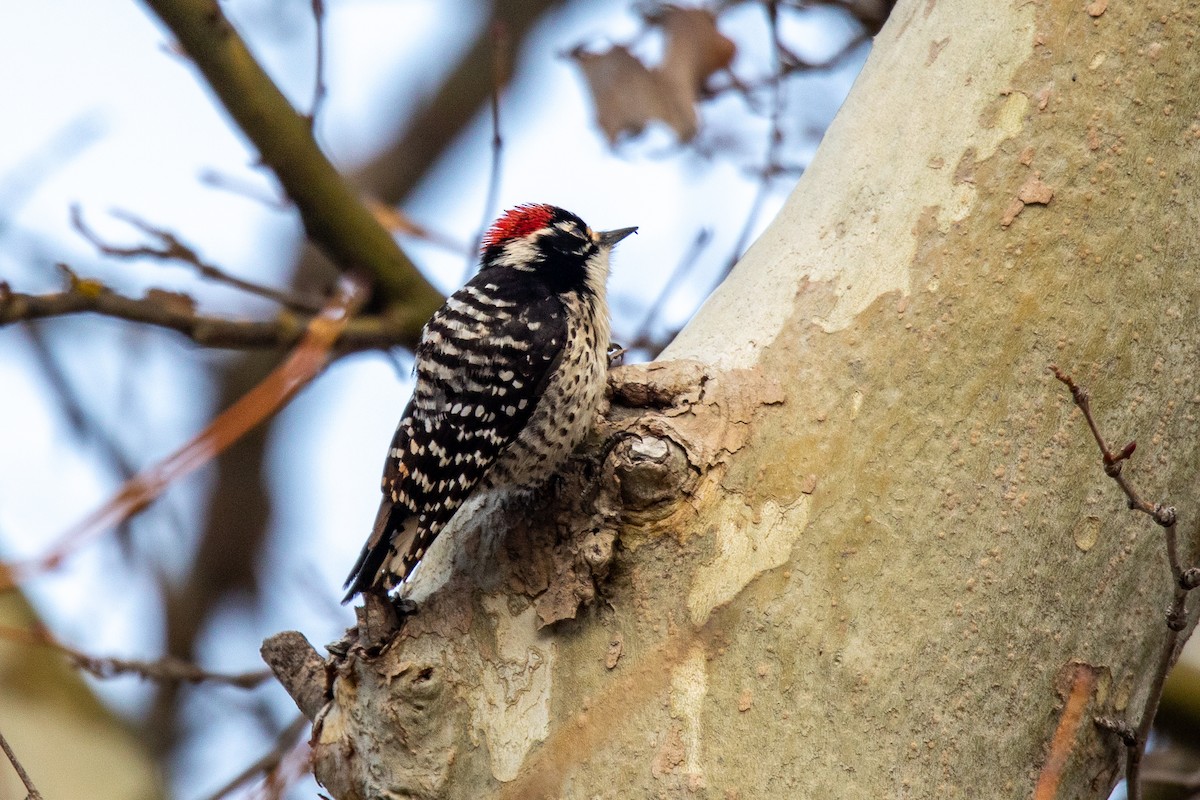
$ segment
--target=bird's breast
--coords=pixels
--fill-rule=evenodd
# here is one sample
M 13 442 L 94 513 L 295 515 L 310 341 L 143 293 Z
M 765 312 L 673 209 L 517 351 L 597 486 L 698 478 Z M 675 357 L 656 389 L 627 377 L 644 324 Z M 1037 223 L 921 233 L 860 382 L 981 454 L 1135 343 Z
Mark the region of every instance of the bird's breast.
M 568 305 L 569 325 L 561 361 L 548 382 L 527 424 L 518 437 L 504 452 L 490 471 L 487 482 L 493 486 L 516 486 L 532 488 L 542 483 L 557 471 L 590 430 L 602 397 L 606 379 L 609 336 L 607 318 L 587 308 L 573 308 Z

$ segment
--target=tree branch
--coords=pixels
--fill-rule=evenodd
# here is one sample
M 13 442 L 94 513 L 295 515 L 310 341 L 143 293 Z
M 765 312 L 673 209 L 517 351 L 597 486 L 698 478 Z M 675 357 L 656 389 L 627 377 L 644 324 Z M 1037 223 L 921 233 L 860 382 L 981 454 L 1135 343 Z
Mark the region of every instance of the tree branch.
M 26 644 L 50 647 L 61 652 L 75 668 L 82 670 L 99 679 L 107 679 L 122 675 L 136 675 L 144 679 L 162 682 L 217 683 L 244 689 L 253 689 L 260 685 L 272 675 L 268 670 L 259 670 L 236 673 L 221 673 L 207 670 L 193 663 L 169 656 L 153 660 L 147 660 L 94 656 L 60 642 L 44 630 L 29 630 L 0 624 L 0 639 Z
M 1051 364 L 1046 368 L 1071 391 L 1073 400 L 1082 413 L 1100 450 L 1105 473 L 1116 482 L 1126 496 L 1128 507 L 1151 517 L 1163 530 L 1168 563 L 1172 576 L 1173 598 L 1166 615 L 1168 633 L 1159 652 L 1159 658 L 1141 715 L 1136 726 L 1124 720 L 1102 717 L 1096 719 L 1097 725 L 1118 735 L 1126 748 L 1126 779 L 1128 800 L 1141 800 L 1141 767 L 1152 726 L 1158 710 L 1169 671 L 1177 659 L 1186 637 L 1181 634 L 1188 626 L 1187 600 L 1189 591 L 1197 587 L 1194 570 L 1184 570 L 1178 548 L 1176 509 L 1172 506 L 1147 501 L 1123 473 L 1122 467 L 1136 449 L 1136 443 L 1132 440 L 1118 451 L 1111 450 L 1091 411 L 1089 392 L 1055 365 Z
M 173 330 L 206 347 L 233 349 L 287 348 L 300 340 L 313 316 L 284 311 L 271 320 L 240 320 L 197 313 L 191 299 L 185 295 L 152 289 L 141 299 L 116 294 L 96 281 L 77 281 L 67 291 L 37 295 L 13 292 L 0 281 L 0 327 L 16 322 L 86 313 L 90 313 Z M 356 317 L 349 322 L 338 341 L 338 351 L 345 352 L 406 345 L 411 342 L 409 327 L 401 317 L 389 315 Z
M 426 319 L 443 302 L 440 294 L 428 283 L 323 154 L 312 137 L 309 120 L 296 111 L 257 62 L 217 3 L 210 0 L 143 0 L 177 38 L 180 48 L 191 58 L 233 120 L 252 143 L 296 205 L 308 235 L 342 271 L 359 269 L 371 274 L 387 305 L 403 308 L 403 325 L 410 329 L 412 342 Z
M 26 800 L 42 800 L 42 796 L 36 787 L 18 759 L 5 738 L 0 733 L 0 748 L 5 754 L 25 787 L 28 794 Z
M 79 204 L 73 204 L 70 211 L 72 227 L 106 256 L 118 258 L 136 258 L 143 257 L 164 260 L 175 260 L 191 265 L 201 277 L 236 288 L 247 293 L 273 301 L 299 312 L 317 313 L 322 305 L 321 299 L 301 297 L 297 294 L 275 289 L 236 277 L 203 260 L 195 250 L 170 231 L 154 226 L 129 212 L 118 210 L 111 211 L 113 216 L 124 221 L 158 241 L 158 246 L 146 244 L 125 247 L 111 244 L 105 241 L 85 223 Z
M 265 774 L 269 777 L 280 766 L 284 759 L 298 744 L 297 740 L 309 725 L 309 720 L 303 716 L 299 716 L 280 732 L 273 747 L 266 753 L 254 761 L 214 793 L 208 796 L 208 800 L 221 800 L 260 774 Z

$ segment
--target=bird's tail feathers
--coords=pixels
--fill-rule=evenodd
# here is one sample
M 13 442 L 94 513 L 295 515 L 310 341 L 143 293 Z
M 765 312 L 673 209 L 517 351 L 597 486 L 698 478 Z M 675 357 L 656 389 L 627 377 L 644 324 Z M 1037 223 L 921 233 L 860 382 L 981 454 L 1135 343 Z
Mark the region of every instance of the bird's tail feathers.
M 371 534 L 343 586 L 349 590 L 341 603 L 348 603 L 359 593 L 371 590 L 386 591 L 392 587 L 386 584 L 387 574 L 385 567 L 390 557 L 395 551 L 397 539 L 413 516 L 408 509 L 385 498 L 380 506 Z

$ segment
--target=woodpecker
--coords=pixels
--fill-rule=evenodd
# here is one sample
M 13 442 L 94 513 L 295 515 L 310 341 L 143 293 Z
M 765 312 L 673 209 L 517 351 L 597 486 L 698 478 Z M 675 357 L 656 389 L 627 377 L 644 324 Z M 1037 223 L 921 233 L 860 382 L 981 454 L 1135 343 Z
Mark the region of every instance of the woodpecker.
M 605 293 L 611 249 L 637 228 L 595 232 L 574 214 L 549 204 L 523 205 L 505 212 L 483 235 L 479 272 L 437 311 L 423 329 L 415 354 L 416 386 L 390 445 L 382 479 L 382 500 L 372 532 L 346 582 L 346 603 L 362 592 L 386 593 L 409 578 L 437 535 L 471 496 L 494 488 L 534 489 L 552 476 L 587 434 L 604 390 L 611 322 Z

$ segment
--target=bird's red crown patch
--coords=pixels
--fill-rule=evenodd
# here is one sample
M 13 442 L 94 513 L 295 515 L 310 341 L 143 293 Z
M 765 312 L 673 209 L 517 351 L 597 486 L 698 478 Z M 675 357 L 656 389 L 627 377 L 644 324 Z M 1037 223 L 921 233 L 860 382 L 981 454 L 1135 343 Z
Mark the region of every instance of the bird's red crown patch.
M 513 239 L 520 238 L 548 225 L 555 213 L 555 207 L 544 204 L 526 204 L 506 211 L 486 232 L 482 241 L 483 250 Z

